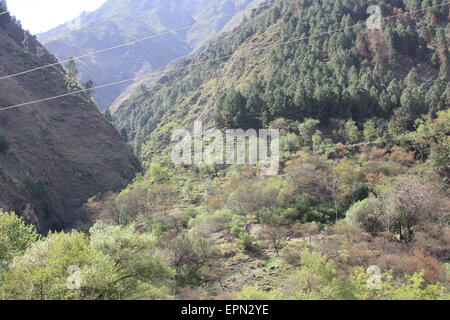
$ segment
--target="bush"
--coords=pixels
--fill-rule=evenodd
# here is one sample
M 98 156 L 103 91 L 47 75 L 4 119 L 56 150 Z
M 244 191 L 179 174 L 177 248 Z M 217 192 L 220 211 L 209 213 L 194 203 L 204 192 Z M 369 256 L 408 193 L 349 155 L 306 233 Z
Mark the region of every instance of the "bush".
M 400 277 L 406 275 L 411 276 L 418 272 L 423 272 L 423 281 L 427 284 L 435 283 L 442 280 L 443 272 L 443 265 L 436 259 L 418 250 L 414 250 L 411 254 L 405 253 L 385 254 L 379 257 L 377 264 L 384 270 L 391 270 L 395 277 Z
M 254 243 L 252 238 L 251 235 L 245 232 L 241 232 L 239 235 L 239 241 L 238 239 L 237 243 L 244 246 L 245 250 L 250 251 L 251 251 L 254 249 L 255 249 Z
M 165 182 L 169 180 L 171 176 L 171 173 L 168 168 L 164 167 L 160 164 L 156 162 L 151 162 L 148 169 L 148 173 L 150 177 L 150 181 L 153 183 L 161 183 Z
M 280 291 L 276 290 L 266 292 L 255 286 L 244 286 L 239 292 L 235 294 L 235 299 L 238 300 L 277 300 L 282 299 L 282 295 Z
M 291 152 L 297 150 L 300 146 L 300 139 L 297 135 L 293 133 L 289 133 L 281 138 L 281 144 L 283 148 L 283 150 L 287 152 Z
M 296 242 L 292 242 L 290 243 L 282 249 L 280 254 L 283 260 L 287 263 L 291 265 L 298 266 L 300 263 L 300 257 L 305 248 L 305 244 L 297 241 Z
M 206 213 L 199 215 L 194 218 L 191 218 L 188 224 L 189 228 L 201 233 L 206 234 L 217 232 L 228 229 L 227 228 L 232 219 L 232 214 L 225 210 L 223 210 L 214 212 L 212 215 Z
M 24 220 L 13 213 L 3 212 L 0 208 L 0 263 L 8 263 L 13 257 L 23 254 L 27 248 L 28 248 L 39 239 L 39 237 L 34 226 L 26 225 Z
M 49 300 L 56 300 L 75 299 L 80 300 L 103 299 L 117 299 L 125 297 L 161 297 L 162 291 L 157 289 L 172 279 L 173 274 L 156 249 L 156 238 L 151 234 L 141 234 L 134 230 L 134 226 L 125 227 L 117 226 L 110 226 L 103 223 L 98 223 L 90 231 L 90 236 L 79 232 L 63 233 L 52 233 L 38 242 L 34 242 L 22 255 L 16 258 L 3 275 L 0 287 L 0 299 Z M 76 286 L 78 290 L 73 290 L 68 284 Z
M 380 220 L 382 205 L 378 199 L 374 197 L 370 197 L 366 199 L 355 203 L 351 206 L 346 215 L 346 218 L 349 223 L 354 224 L 360 227 L 370 234 L 377 234 L 383 231 L 383 226 Z

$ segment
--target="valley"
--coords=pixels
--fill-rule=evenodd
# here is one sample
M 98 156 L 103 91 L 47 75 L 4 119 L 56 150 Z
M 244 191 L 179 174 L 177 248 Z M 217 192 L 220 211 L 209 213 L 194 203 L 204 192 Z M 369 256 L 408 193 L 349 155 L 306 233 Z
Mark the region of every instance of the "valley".
M 60 231 L 88 221 L 81 208 L 90 197 L 109 190 L 119 190 L 130 183 L 139 166 L 131 150 L 112 125 L 106 121 L 97 109 L 94 101 L 88 96 L 69 96 L 58 100 L 34 105 L 27 108 L 0 111 L 0 138 L 4 141 L 0 158 L 0 207 L 6 210 L 13 210 L 26 217 L 27 222 L 36 224 L 41 231 L 56 230 Z M 79 85 L 68 78 L 63 68 L 59 67 L 51 70 L 44 70 L 12 79 L 1 80 L 0 95 L 0 109 L 19 103 L 67 93 L 71 82 L 75 86 Z M 22 44 L 25 33 L 15 21 L 1 16 L 0 25 L 0 77 L 32 67 L 56 62 L 56 60 L 42 45 L 35 40 L 30 41 L 25 48 Z
M 450 49 L 449 4 L 445 0 L 427 1 L 405 0 L 331 0 L 205 1 L 201 0 L 141 1 L 111 0 L 98 10 L 82 15 L 83 27 L 76 32 L 61 26 L 40 36 L 49 51 L 35 39 L 25 48 L 18 23 L 0 17 L 0 217 L 0 300 L 450 300 Z M 235 17 L 168 35 L 132 48 L 111 50 L 103 60 L 101 54 L 66 65 L 26 71 L 55 61 L 85 52 L 119 45 L 127 40 L 170 30 L 224 13 L 236 13 Z M 277 133 L 260 145 L 262 139 L 225 141 L 224 134 L 239 129 L 243 135 L 266 130 Z M 265 162 L 249 163 L 269 145 L 279 147 L 269 152 L 279 171 L 265 171 Z M 214 317 L 218 309 L 197 308 L 190 304 L 184 312 Z M 142 74 L 141 80 L 130 86 L 114 87 L 112 83 Z M 86 81 L 103 84 L 112 91 L 91 90 Z M 228 158 L 226 146 L 249 148 Z M 204 154 L 212 150 L 229 163 L 213 161 Z M 379 13 L 379 28 L 367 23 L 370 15 Z M 174 153 L 185 150 L 183 161 L 174 161 Z M 149 26 L 132 15 L 151 17 Z M 235 156 L 249 159 L 245 165 L 233 160 Z M 103 114 L 97 109 L 96 102 L 109 109 Z M 256 6 L 244 19 L 241 11 Z M 51 100 L 21 105 L 40 98 Z M 368 12 L 368 7 L 375 4 L 378 10 Z M 3 79 L 25 70 L 26 74 Z M 82 51 L 73 49 L 80 42 Z
M 86 57 L 77 62 L 80 72 L 80 79 L 84 82 L 91 80 L 97 85 L 130 78 L 155 71 L 194 51 L 218 34 L 231 28 L 240 23 L 241 16 L 233 17 L 234 14 L 255 6 L 261 0 L 240 0 L 212 1 L 204 0 L 200 1 L 154 0 L 139 1 L 131 0 L 114 0 L 108 2 L 95 12 L 83 14 L 78 22 L 80 26 L 74 29 L 69 25 L 63 25 L 38 36 L 39 40 L 61 60 L 66 60 L 74 56 L 80 56 L 93 51 L 98 51 L 111 46 L 128 42 L 139 41 L 136 45 L 124 47 L 114 51 Z M 99 106 L 103 110 L 113 103 L 127 88 L 126 84 L 98 90 L 94 95 Z M 166 34 L 161 37 L 150 38 L 144 41 L 138 40 L 179 28 L 179 32 Z

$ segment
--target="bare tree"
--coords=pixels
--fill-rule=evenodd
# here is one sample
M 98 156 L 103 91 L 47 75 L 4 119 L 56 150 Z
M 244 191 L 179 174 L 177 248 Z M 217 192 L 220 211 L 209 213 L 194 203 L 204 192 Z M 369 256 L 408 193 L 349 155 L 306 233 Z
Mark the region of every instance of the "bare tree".
M 281 243 L 286 234 L 281 223 L 277 222 L 273 222 L 266 227 L 264 231 L 266 236 L 272 243 L 273 247 L 276 252 L 277 256 L 280 256 L 279 251 L 282 248 Z
M 330 194 L 332 199 L 335 213 L 335 221 L 337 224 L 339 212 L 338 211 L 341 204 L 343 200 L 341 196 L 340 188 L 340 184 L 338 179 L 331 177 L 330 176 L 327 180 L 326 184 L 326 188 Z
M 250 185 L 240 188 L 229 197 L 228 205 L 231 210 L 246 217 L 249 215 L 254 215 L 258 223 L 260 223 L 262 217 L 272 209 L 274 208 L 279 191 L 275 189 L 266 189 L 263 183 L 255 182 Z
M 383 214 L 382 219 L 388 231 L 397 231 L 400 236 L 400 240 L 411 241 L 415 227 L 425 227 L 431 223 L 443 223 L 448 215 L 449 209 L 445 202 L 446 197 L 443 193 L 440 188 L 431 184 L 421 181 L 420 177 L 412 176 L 401 176 L 381 187 L 377 190 L 381 201 L 383 205 Z

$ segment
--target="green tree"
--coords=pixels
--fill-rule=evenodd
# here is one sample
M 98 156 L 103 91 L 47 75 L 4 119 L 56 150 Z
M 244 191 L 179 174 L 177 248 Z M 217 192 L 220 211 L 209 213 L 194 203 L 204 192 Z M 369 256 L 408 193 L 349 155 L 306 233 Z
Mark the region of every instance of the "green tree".
M 75 232 L 68 234 L 51 234 L 46 238 L 34 244 L 21 256 L 15 259 L 3 276 L 3 281 L 0 287 L 0 298 L 5 299 L 46 300 L 58 300 L 82 298 L 87 299 L 93 299 L 98 291 L 105 283 L 109 283 L 108 278 L 111 264 L 107 257 L 99 254 L 90 247 L 87 237 L 80 233 Z M 83 275 L 83 283 L 74 284 L 85 287 L 80 290 L 69 289 L 70 267 L 81 268 Z
M 312 139 L 312 137 L 315 133 L 320 122 L 319 120 L 311 119 L 305 119 L 299 126 L 299 130 L 301 139 L 302 141 L 302 145 L 307 146 L 311 145 Z
M 447 300 L 450 298 L 450 294 L 442 284 L 434 284 L 424 285 L 423 272 L 413 274 L 412 276 L 406 276 L 406 283 L 402 285 L 396 285 L 394 281 L 385 281 L 383 286 L 385 291 L 386 296 L 393 300 Z M 388 275 L 388 279 L 392 279 Z
M 283 148 L 284 151 L 292 152 L 298 149 L 300 144 L 299 138 L 296 134 L 292 133 L 288 133 L 287 135 L 281 137 L 281 144 Z
M 319 149 L 321 145 L 322 141 L 322 134 L 320 130 L 316 130 L 314 134 L 311 139 L 312 140 L 313 150 L 315 150 L 315 151 Z
M 109 276 L 111 281 L 98 298 L 115 299 L 125 296 L 131 297 L 135 296 L 140 297 L 144 297 L 153 291 L 159 285 L 168 284 L 168 280 L 172 277 L 173 273 L 157 250 L 156 246 L 157 238 L 153 233 L 140 233 L 136 230 L 134 225 L 122 226 L 113 226 L 103 223 L 97 223 L 90 231 L 90 244 L 92 248 L 106 256 L 112 263 Z
M 360 132 L 357 126 L 355 121 L 351 120 L 350 120 L 346 122 L 345 126 L 346 138 L 348 143 L 355 144 L 359 142 L 360 140 Z
M 232 211 L 245 217 L 250 216 L 255 217 L 258 222 L 272 209 L 276 206 L 276 199 L 279 193 L 278 188 L 266 187 L 262 182 L 254 182 L 254 183 L 239 187 L 238 189 L 229 196 L 228 205 Z
M 364 125 L 364 132 L 363 130 L 364 139 L 366 142 L 370 142 L 374 141 L 377 137 L 378 134 L 377 129 L 373 120 L 368 120 Z
M 246 108 L 247 104 L 246 98 L 238 91 L 234 89 L 228 89 L 220 96 L 216 104 L 215 119 L 216 125 L 223 128 L 240 128 L 245 129 L 249 128 L 248 124 L 252 122 L 251 116 Z M 252 106 L 253 104 L 251 100 Z
M 380 289 L 371 289 L 368 285 L 369 278 L 373 276 L 360 266 L 353 272 L 345 283 L 342 283 L 341 292 L 341 297 L 345 299 L 358 300 L 448 300 L 450 296 L 448 289 L 442 284 L 437 283 L 425 285 L 424 283 L 423 272 L 416 273 L 412 275 L 406 275 L 402 277 L 394 277 L 392 271 L 382 273 L 379 277 Z
M 68 77 L 76 80 L 78 76 L 79 72 L 73 57 L 70 57 L 67 62 L 65 66 L 66 71 L 67 69 Z
M 375 235 L 380 232 L 384 231 L 383 225 L 381 220 L 382 214 L 382 205 L 379 199 L 373 196 L 372 196 L 361 201 L 354 203 L 349 209 L 346 214 L 346 220 L 350 223 L 359 226 L 364 230 L 369 233 Z
M 234 298 L 237 300 L 281 300 L 282 298 L 282 294 L 280 290 L 265 291 L 261 289 L 256 286 L 244 286 L 240 291 L 235 294 Z
M 299 258 L 301 266 L 288 280 L 285 289 L 286 295 L 291 299 L 300 300 L 335 299 L 339 298 L 339 285 L 337 277 L 337 267 L 335 263 L 327 258 L 324 254 L 305 249 Z
M 25 224 L 24 220 L 11 212 L 5 212 L 0 209 L 0 265 L 5 262 L 7 263 L 11 261 L 13 257 L 23 254 L 27 248 L 28 248 L 39 239 L 39 237 L 34 226 Z

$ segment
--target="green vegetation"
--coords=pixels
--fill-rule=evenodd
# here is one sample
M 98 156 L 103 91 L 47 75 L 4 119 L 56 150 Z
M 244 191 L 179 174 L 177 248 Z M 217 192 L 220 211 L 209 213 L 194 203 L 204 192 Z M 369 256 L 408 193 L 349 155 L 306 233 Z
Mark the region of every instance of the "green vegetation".
M 383 30 L 368 30 L 363 23 L 367 18 L 366 9 L 374 2 L 366 0 L 334 1 L 330 0 L 312 1 L 274 1 L 271 7 L 255 11 L 253 18 L 217 41 L 211 42 L 206 50 L 185 62 L 186 69 L 177 71 L 154 84 L 149 84 L 143 92 L 138 90 L 130 97 L 122 102 L 115 113 L 117 125 L 139 151 L 146 143 L 150 152 L 159 152 L 164 145 L 157 141 L 166 141 L 175 113 L 181 126 L 190 126 L 198 111 L 209 114 L 208 121 L 220 128 L 242 128 L 267 126 L 278 118 L 300 121 L 310 118 L 320 120 L 322 127 L 334 127 L 334 121 L 349 121 L 340 133 L 346 137 L 346 142 L 357 143 L 374 136 L 373 125 L 384 126 L 386 120 L 395 119 L 390 132 L 395 134 L 414 129 L 414 120 L 426 113 L 434 115 L 450 106 L 448 26 L 445 22 L 449 7 L 443 6 L 383 21 Z M 411 0 L 396 1 L 380 3 L 384 18 L 427 7 L 432 3 Z M 321 36 L 315 36 L 325 32 L 356 25 L 360 26 Z M 322 132 L 332 138 L 338 138 L 329 132 Z M 434 1 L 433 5 L 441 4 L 445 1 Z M 368 127 L 364 131 L 364 123 L 369 120 Z M 310 39 L 295 41 L 313 35 Z M 320 140 L 317 134 L 313 139 Z M 193 111 L 187 114 L 185 109 Z
M 24 253 L 26 249 L 39 239 L 38 235 L 34 227 L 26 225 L 23 220 L 18 217 L 13 213 L 4 212 L 0 209 L 0 261 L 2 265 L 6 262 L 10 262 L 14 256 L 18 256 Z
M 95 225 L 87 232 L 55 233 L 39 238 L 32 227 L 26 227 L 22 220 L 11 214 L 1 213 L 0 236 L 5 247 L 4 266 L 0 294 L 3 299 L 158 299 L 191 298 L 282 299 L 398 299 L 424 300 L 449 299 L 448 264 L 450 257 L 450 202 L 446 193 L 449 158 L 449 110 L 438 113 L 436 118 L 426 116 L 417 121 L 417 129 L 373 144 L 344 145 L 340 143 L 331 148 L 325 140 L 315 149 L 308 137 L 298 137 L 298 147 L 283 153 L 284 171 L 277 177 L 261 177 L 253 166 L 205 168 L 176 166 L 163 157 L 146 164 L 148 174 L 136 178 L 134 183 L 121 193 L 90 202 L 89 207 Z M 378 279 L 365 270 L 375 265 L 382 271 Z M 437 157 L 430 155 L 444 149 L 448 152 Z M 383 138 L 386 128 L 377 128 Z M 306 120 L 318 125 L 318 121 Z
M 255 10 L 251 18 L 233 32 L 210 44 L 207 49 L 186 61 L 187 68 L 141 88 L 114 114 L 117 125 L 139 151 L 144 169 L 125 190 L 91 199 L 86 206 L 93 226 L 82 232 L 51 233 L 40 238 L 17 217 L 2 213 L 7 218 L 0 219 L 0 239 L 8 239 L 4 267 L 1 271 L 0 297 L 6 299 L 277 299 L 450 300 L 450 202 L 449 198 L 450 154 L 450 88 L 448 82 L 448 27 L 444 22 L 448 15 L 448 8 L 439 8 L 386 21 L 382 32 L 357 28 L 255 52 L 254 45 L 267 46 L 270 41 L 286 41 L 349 26 L 365 20 L 367 6 L 373 2 L 362 0 L 282 0 L 266 10 Z M 173 129 L 190 126 L 198 118 L 204 119 L 207 126 L 252 128 L 264 127 L 280 129 L 282 150 L 279 176 L 263 176 L 255 165 L 176 165 L 170 159 L 170 135 Z M 430 5 L 432 1 L 388 0 L 381 5 L 385 16 Z M 200 68 L 190 65 L 231 54 L 227 61 L 206 63 Z M 31 183 L 28 193 L 37 195 Z
M 163 298 L 167 296 L 160 287 L 170 276 L 171 271 L 164 262 L 162 258 L 154 249 L 154 237 L 150 234 L 137 234 L 132 227 L 109 226 L 99 223 L 92 228 L 88 236 L 78 232 L 63 234 L 54 233 L 41 240 L 34 243 L 25 251 L 23 255 L 14 259 L 3 273 L 2 283 L 0 287 L 0 298 L 5 299 L 13 298 L 30 300 L 62 299 L 118 299 L 126 297 L 140 298 L 141 297 Z M 72 270 L 78 270 L 82 276 L 78 279 Z

